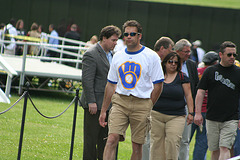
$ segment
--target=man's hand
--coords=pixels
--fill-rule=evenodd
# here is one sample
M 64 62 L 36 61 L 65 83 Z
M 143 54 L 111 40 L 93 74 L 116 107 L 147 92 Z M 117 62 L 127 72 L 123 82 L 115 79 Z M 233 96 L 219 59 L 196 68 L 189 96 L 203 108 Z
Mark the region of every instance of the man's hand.
M 89 106 L 89 110 L 90 114 L 96 114 L 97 112 L 97 104 L 95 103 L 89 103 L 88 106 Z
M 107 82 L 107 84 L 105 88 L 104 98 L 103 101 L 101 111 L 99 118 L 99 122 L 100 126 L 105 127 L 107 124 L 107 122 L 105 122 L 106 117 L 106 113 L 109 106 L 111 102 L 111 99 L 113 95 L 115 92 L 117 84 L 112 84 L 114 83 Z
M 100 126 L 105 127 L 107 124 L 107 122 L 105 122 L 106 116 L 106 112 L 102 113 L 102 111 L 99 117 L 99 122 Z
M 195 110 L 194 122 L 196 125 L 201 126 L 203 123 L 203 118 L 201 113 L 202 109 L 202 105 L 204 97 L 206 91 L 202 89 L 198 89 L 195 102 L 196 109 Z
M 194 119 L 194 123 L 199 126 L 203 123 L 203 119 L 201 113 L 199 114 L 195 114 Z
M 187 125 L 194 123 L 193 122 L 193 116 L 190 114 L 188 114 L 187 121 Z

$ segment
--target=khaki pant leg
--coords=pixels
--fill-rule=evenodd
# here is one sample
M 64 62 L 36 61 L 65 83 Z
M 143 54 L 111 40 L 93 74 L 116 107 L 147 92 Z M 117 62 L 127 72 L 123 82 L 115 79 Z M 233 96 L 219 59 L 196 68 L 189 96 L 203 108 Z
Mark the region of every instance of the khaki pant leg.
M 152 110 L 151 113 L 151 126 L 150 143 L 150 160 L 166 160 L 165 153 L 165 128 L 165 122 L 161 121 L 164 119 L 164 114 L 162 114 L 158 112 Z
M 166 134 L 166 142 L 165 140 L 166 146 L 165 144 L 166 150 L 166 159 L 169 160 L 176 160 L 178 159 L 180 143 L 182 136 L 183 131 L 184 129 L 185 121 L 185 117 L 183 116 L 178 116 L 170 120 L 166 123 L 166 130 L 165 128 Z
M 150 158 L 152 160 L 167 160 L 165 159 L 177 160 L 178 158 L 180 142 L 184 128 L 185 122 L 185 117 L 183 116 L 175 116 L 163 114 L 159 112 L 153 111 L 151 113 L 151 133 Z

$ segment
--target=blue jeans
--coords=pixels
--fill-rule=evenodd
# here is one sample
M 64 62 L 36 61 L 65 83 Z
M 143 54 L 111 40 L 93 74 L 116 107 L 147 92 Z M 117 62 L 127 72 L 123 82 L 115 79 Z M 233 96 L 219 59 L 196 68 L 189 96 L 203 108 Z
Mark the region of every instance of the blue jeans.
M 234 146 L 234 156 L 236 156 L 240 155 L 240 131 L 238 128 L 237 130 L 237 134 L 234 145 L 233 148 Z M 238 111 L 240 112 L 240 97 L 239 100 L 239 104 Z M 239 119 L 240 117 L 240 113 L 239 114 Z
M 185 118 L 185 123 L 184 130 L 182 134 L 182 138 L 180 142 L 179 154 L 178 159 L 179 160 L 189 160 L 189 148 L 190 140 L 191 132 L 192 124 L 187 125 L 187 116 L 189 115 L 186 115 Z M 185 108 L 188 114 L 188 108 L 186 104 L 185 107 Z
M 195 145 L 193 153 L 193 159 L 191 160 L 206 160 L 206 155 L 208 147 L 207 140 L 206 123 L 206 113 L 202 113 L 203 121 L 203 125 L 202 132 L 200 132 L 200 129 L 198 125 L 197 127 L 197 125 L 193 123 L 192 125 L 191 134 L 191 138 L 190 138 L 191 140 L 193 136 L 196 129 L 196 136 Z
M 240 131 L 238 128 L 237 130 L 237 134 L 234 145 L 234 156 L 236 156 L 240 155 Z

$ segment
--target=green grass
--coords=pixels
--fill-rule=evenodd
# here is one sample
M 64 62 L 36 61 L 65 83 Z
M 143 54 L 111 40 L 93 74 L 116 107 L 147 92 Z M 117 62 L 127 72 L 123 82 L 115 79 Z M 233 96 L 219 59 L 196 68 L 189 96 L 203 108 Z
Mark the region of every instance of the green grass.
M 138 1 L 155 2 L 166 3 L 175 4 L 190 5 L 199 6 L 210 7 L 225 8 L 236 9 L 240 9 L 240 1 L 238 0 L 135 0 Z
M 69 159 L 71 140 L 74 105 L 74 104 L 60 117 L 53 119 L 47 119 L 39 115 L 33 107 L 30 101 L 28 101 L 27 108 L 22 150 L 21 159 L 28 160 L 36 159 L 37 160 L 62 160 Z M 21 124 L 23 105 L 23 98 L 18 104 L 9 111 L 1 115 L 0 116 L 0 160 L 8 160 L 17 159 Z M 44 114 L 48 116 L 55 116 L 62 112 L 70 103 L 75 95 L 59 93 L 35 92 L 30 92 L 31 98 L 39 110 Z M 83 145 L 83 109 L 78 106 L 77 122 L 76 127 L 74 151 L 73 154 L 73 159 L 82 159 Z M 126 160 L 130 159 L 131 151 L 132 150 L 131 145 L 130 132 L 128 129 L 127 132 L 126 141 L 119 144 L 118 160 Z M 11 104 L 0 103 L 0 112 L 2 112 L 13 104 L 20 97 L 13 93 L 11 99 Z M 190 160 L 192 159 L 193 146 L 194 140 L 190 146 Z M 210 155 L 208 152 L 208 159 L 210 159 Z

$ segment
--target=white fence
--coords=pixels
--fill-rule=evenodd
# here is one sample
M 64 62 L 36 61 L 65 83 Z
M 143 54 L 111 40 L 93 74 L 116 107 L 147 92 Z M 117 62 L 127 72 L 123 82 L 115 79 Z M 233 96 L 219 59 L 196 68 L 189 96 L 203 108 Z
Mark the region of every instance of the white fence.
M 56 61 L 62 64 L 63 62 L 67 62 L 74 63 L 76 68 L 80 68 L 82 56 L 84 53 L 91 45 L 84 42 L 70 39 L 61 37 L 54 37 L 48 34 L 44 33 L 41 34 L 41 38 L 39 38 L 39 43 L 34 40 L 38 38 L 34 38 L 32 39 L 36 42 L 31 42 L 31 37 L 23 36 L 18 36 L 6 35 L 14 38 L 15 37 L 23 40 L 25 41 L 14 41 L 16 42 L 3 40 L 4 36 L 3 31 L 0 31 L 1 38 L 0 40 L 1 50 L 1 54 L 3 54 L 4 50 L 4 44 L 14 43 L 17 45 L 21 45 L 26 46 L 26 50 L 23 51 L 23 57 L 25 53 L 27 57 L 28 56 L 33 56 L 33 57 L 45 60 Z M 38 50 L 40 51 L 38 55 L 37 56 L 29 55 L 27 52 L 28 46 L 37 46 Z M 54 57 L 47 57 L 47 51 L 50 50 L 60 53 L 58 58 Z M 57 45 L 48 44 L 47 42 L 49 38 L 51 38 L 58 39 L 61 44 Z M 68 59 L 70 58 L 63 58 L 65 54 L 66 55 L 70 56 L 75 58 Z M 69 43 L 74 44 L 72 45 L 66 45 L 64 44 Z
M 10 43 L 14 43 L 17 45 L 21 45 L 23 46 L 23 50 L 22 59 L 23 57 L 22 71 L 20 77 L 19 88 L 19 93 L 23 92 L 22 91 L 21 86 L 25 85 L 24 84 L 26 59 L 28 57 L 39 59 L 46 61 L 53 61 L 61 64 L 65 62 L 71 63 L 74 64 L 75 69 L 76 68 L 80 68 L 80 66 L 82 62 L 82 57 L 84 53 L 91 45 L 88 44 L 84 42 L 61 37 L 53 37 L 48 34 L 41 34 L 41 38 L 36 40 L 36 38 L 32 38 L 34 42 L 30 42 L 31 38 L 31 37 L 22 36 L 18 36 L 6 35 L 12 37 L 19 39 L 22 39 L 22 41 L 10 41 L 4 40 L 3 41 L 4 37 L 3 31 L 0 31 L 1 36 L 0 40 L 1 52 L 0 54 L 4 54 L 4 46 L 9 44 Z M 4 70 L 4 71 L 8 73 L 8 79 L 7 81 L 5 94 L 9 97 L 9 94 L 11 85 L 11 81 L 12 75 L 15 75 L 16 73 L 9 70 L 6 63 L 0 63 L 0 64 Z M 39 49 L 39 53 L 37 56 L 31 55 L 28 54 L 28 46 L 35 46 Z M 53 38 L 57 39 L 62 43 L 58 45 L 47 44 L 49 38 Z M 48 57 L 47 54 L 47 50 L 51 50 L 59 53 L 59 57 Z M 66 55 L 73 57 L 71 58 L 62 58 Z M 65 43 L 70 43 L 74 45 L 74 46 L 69 45 L 65 45 Z

